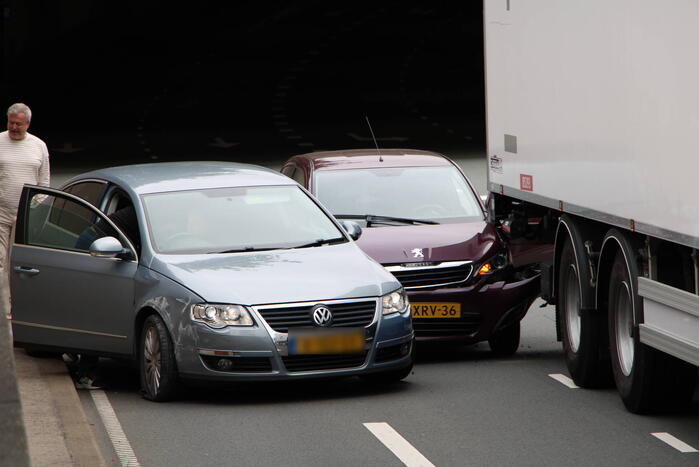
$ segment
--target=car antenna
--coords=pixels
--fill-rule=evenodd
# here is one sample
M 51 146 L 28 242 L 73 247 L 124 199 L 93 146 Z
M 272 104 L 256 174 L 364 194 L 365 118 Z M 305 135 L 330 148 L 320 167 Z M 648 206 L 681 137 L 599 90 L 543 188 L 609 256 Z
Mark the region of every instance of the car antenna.
M 378 144 L 376 139 L 368 117 L 369 116 L 365 116 L 365 118 L 369 127 L 373 141 L 374 141 L 377 150 L 377 154 L 379 157 L 379 162 L 383 162 L 382 156 L 381 156 Z

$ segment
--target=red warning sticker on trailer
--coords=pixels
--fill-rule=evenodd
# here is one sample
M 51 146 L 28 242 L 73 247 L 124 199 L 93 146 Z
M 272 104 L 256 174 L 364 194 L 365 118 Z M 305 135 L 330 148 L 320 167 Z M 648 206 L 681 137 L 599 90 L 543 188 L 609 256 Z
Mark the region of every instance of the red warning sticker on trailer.
M 520 189 L 524 191 L 533 191 L 533 176 L 524 174 L 520 174 Z

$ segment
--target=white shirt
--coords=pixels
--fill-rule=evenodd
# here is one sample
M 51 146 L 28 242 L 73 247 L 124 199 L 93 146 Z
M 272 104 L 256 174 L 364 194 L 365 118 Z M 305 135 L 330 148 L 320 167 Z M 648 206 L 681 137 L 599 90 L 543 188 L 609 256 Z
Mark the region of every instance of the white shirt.
M 10 138 L 8 132 L 4 131 L 0 135 L 0 223 L 12 225 L 15 221 L 23 184 L 49 186 L 50 180 L 49 154 L 46 144 L 39 138 L 29 133 L 21 140 L 14 140 Z

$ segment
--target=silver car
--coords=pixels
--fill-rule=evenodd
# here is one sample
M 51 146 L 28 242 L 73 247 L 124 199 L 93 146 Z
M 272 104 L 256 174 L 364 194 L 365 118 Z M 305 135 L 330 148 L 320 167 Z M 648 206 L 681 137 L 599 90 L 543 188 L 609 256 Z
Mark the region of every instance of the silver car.
M 36 350 L 53 350 L 132 358 L 138 362 L 143 397 L 158 401 L 172 399 L 180 380 L 246 381 L 358 375 L 372 381 L 398 381 L 411 371 L 413 332 L 408 301 L 400 283 L 380 265 L 366 256 L 352 240 L 362 234 L 358 224 L 336 221 L 310 194 L 289 178 L 263 167 L 223 162 L 186 162 L 125 166 L 89 172 L 72 179 L 60 190 L 26 185 L 21 199 L 12 258 L 13 331 L 16 345 Z

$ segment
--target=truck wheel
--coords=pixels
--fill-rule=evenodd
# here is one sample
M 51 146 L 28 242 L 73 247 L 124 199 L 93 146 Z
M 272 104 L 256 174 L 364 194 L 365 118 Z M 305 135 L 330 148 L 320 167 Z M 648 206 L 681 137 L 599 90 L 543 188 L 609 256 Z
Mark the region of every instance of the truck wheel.
M 656 411 L 678 409 L 687 406 L 692 399 L 696 378 L 696 367 L 641 343 L 639 338 L 634 316 L 638 315 L 642 305 L 640 297 L 636 294 L 636 284 L 622 252 L 617 252 L 610 275 L 608 301 L 609 337 L 613 376 L 619 393 L 627 409 L 634 413 L 647 413 Z
M 608 359 L 602 357 L 600 341 L 606 341 L 603 318 L 596 310 L 582 309 L 582 294 L 581 287 L 585 286 L 581 280 L 580 267 L 587 267 L 578 263 L 571 241 L 567 240 L 562 249 L 558 271 L 557 294 L 556 310 L 560 318 L 563 349 L 568 370 L 573 380 L 578 386 L 590 388 L 610 386 L 611 380 L 611 373 Z
M 142 328 L 139 363 L 141 391 L 144 398 L 157 402 L 170 400 L 174 397 L 177 390 L 177 373 L 172 342 L 166 327 L 161 318 L 156 315 L 150 315 L 145 321 Z
M 518 348 L 520 341 L 520 322 L 519 321 L 499 330 L 491 336 L 488 341 L 491 351 L 498 356 L 509 356 L 515 354 Z

